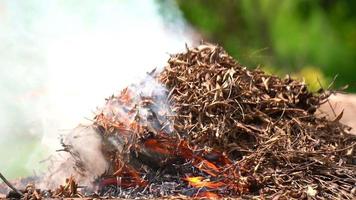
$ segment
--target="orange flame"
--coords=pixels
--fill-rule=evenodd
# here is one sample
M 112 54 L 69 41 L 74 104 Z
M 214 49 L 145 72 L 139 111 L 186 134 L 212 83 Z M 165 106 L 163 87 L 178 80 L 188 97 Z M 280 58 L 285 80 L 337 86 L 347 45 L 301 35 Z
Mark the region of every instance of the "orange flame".
M 143 179 L 141 177 L 138 172 L 133 168 L 130 167 L 126 165 L 122 165 L 121 163 L 117 163 L 117 167 L 119 167 L 119 169 L 112 175 L 115 176 L 127 178 L 129 179 L 127 180 L 123 180 L 123 182 L 121 184 L 124 186 L 130 187 L 135 186 L 140 186 L 142 187 L 147 185 L 149 183 Z
M 180 155 L 181 156 L 185 158 L 190 160 L 194 160 L 193 163 L 193 165 L 202 171 L 212 176 L 216 177 L 221 171 L 216 165 L 209 161 L 199 156 L 193 154 L 193 152 L 189 147 L 186 141 L 181 141 L 178 145 L 178 147 Z
M 170 155 L 174 152 L 171 152 L 168 148 L 171 146 L 167 145 L 169 146 L 162 145 L 164 141 L 161 142 L 156 139 L 147 139 L 144 143 L 145 147 L 155 152 L 160 153 L 166 155 Z
M 198 176 L 196 177 L 188 177 L 183 179 L 186 181 L 188 181 L 189 185 L 190 185 L 197 188 L 206 187 L 214 189 L 218 188 L 225 185 L 224 183 L 220 182 L 212 182 L 206 179 L 204 180 L 203 181 L 204 177 Z
M 202 158 L 199 158 L 200 162 L 196 163 L 194 163 L 196 167 L 203 171 L 212 176 L 217 176 L 220 171 L 218 167 L 212 163 Z

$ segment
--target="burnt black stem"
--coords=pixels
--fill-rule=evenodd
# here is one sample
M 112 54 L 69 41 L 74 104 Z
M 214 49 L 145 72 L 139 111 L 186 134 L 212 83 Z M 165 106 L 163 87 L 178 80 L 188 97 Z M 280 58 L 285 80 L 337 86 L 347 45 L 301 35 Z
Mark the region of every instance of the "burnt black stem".
M 10 188 L 15 192 L 20 195 L 23 196 L 23 193 L 16 189 L 4 176 L 0 173 L 0 177 L 6 185 Z

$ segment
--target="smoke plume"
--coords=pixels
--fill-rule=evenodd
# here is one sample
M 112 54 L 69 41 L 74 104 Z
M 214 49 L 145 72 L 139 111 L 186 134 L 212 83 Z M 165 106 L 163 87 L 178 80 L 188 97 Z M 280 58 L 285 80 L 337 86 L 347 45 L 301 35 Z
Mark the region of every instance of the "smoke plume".
M 136 82 L 146 76 L 146 72 L 164 65 L 169 56 L 167 52 L 174 53 L 184 48 L 184 43 L 190 43 L 191 39 L 187 34 L 188 29 L 181 17 L 178 10 L 172 2 L 168 8 L 174 10 L 175 16 L 169 18 L 174 21 L 165 21 L 159 11 L 161 10 L 154 0 L 146 1 L 133 0 L 127 1 L 96 1 L 92 0 L 84 1 L 26 1 L 6 0 L 0 2 L 0 108 L 1 112 L 0 123 L 1 136 L 0 141 L 0 157 L 7 162 L 0 162 L 0 169 L 10 177 L 25 176 L 31 174 L 33 169 L 39 169 L 38 162 L 60 148 L 59 135 L 66 135 L 79 124 L 89 124 L 97 105 L 104 105 L 104 98 L 123 88 L 131 83 Z M 98 141 L 93 137 L 94 146 Z

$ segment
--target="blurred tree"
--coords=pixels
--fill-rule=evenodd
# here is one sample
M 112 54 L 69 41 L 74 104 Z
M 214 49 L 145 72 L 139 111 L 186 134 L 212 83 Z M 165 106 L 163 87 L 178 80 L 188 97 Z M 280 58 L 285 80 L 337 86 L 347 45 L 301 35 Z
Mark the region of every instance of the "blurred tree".
M 262 64 L 270 68 L 277 68 L 280 73 L 301 71 L 301 75 L 309 71 L 301 69 L 310 66 L 316 66 L 321 69 L 317 73 L 319 79 L 323 79 L 323 73 L 330 81 L 335 74 L 339 74 L 335 86 L 350 84 L 350 91 L 356 92 L 356 80 L 355 76 L 356 68 L 356 1 L 352 0 L 286 0 L 282 1 L 278 0 L 196 0 L 192 1 L 176 0 L 187 20 L 209 41 L 216 42 L 223 46 L 228 52 L 242 63 L 251 66 Z

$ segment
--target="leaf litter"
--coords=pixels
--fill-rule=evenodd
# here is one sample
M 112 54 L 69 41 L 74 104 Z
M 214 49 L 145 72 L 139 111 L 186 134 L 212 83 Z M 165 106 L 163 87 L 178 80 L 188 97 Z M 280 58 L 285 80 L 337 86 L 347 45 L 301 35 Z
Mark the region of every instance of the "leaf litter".
M 355 198 L 356 178 L 356 159 L 355 152 L 356 136 L 350 133 L 350 128 L 339 122 L 343 113 L 331 120 L 315 113 L 319 106 L 327 102 L 332 91 L 321 90 L 316 93 L 309 92 L 305 83 L 295 80 L 289 76 L 282 78 L 267 74 L 259 69 L 251 70 L 243 66 L 226 53 L 222 47 L 204 43 L 194 48 L 187 48 L 186 52 L 172 55 L 163 71 L 159 73 L 154 71 L 148 74 L 150 79 L 158 90 L 145 89 L 144 83 L 127 87 L 119 94 L 108 98 L 106 104 L 95 117 L 91 126 L 102 139 L 101 151 L 109 166 L 95 181 L 96 189 L 90 191 L 84 187 L 79 193 L 80 187 L 72 176 L 66 180 L 66 184 L 53 191 L 47 191 L 47 197 L 101 197 L 140 198 L 173 197 L 178 198 L 194 197 L 217 198 L 235 197 L 265 199 L 351 199 Z M 77 176 L 90 173 L 85 162 L 72 146 L 63 143 L 63 151 L 69 152 L 75 159 Z M 39 199 L 45 193 L 28 186 L 23 199 Z

